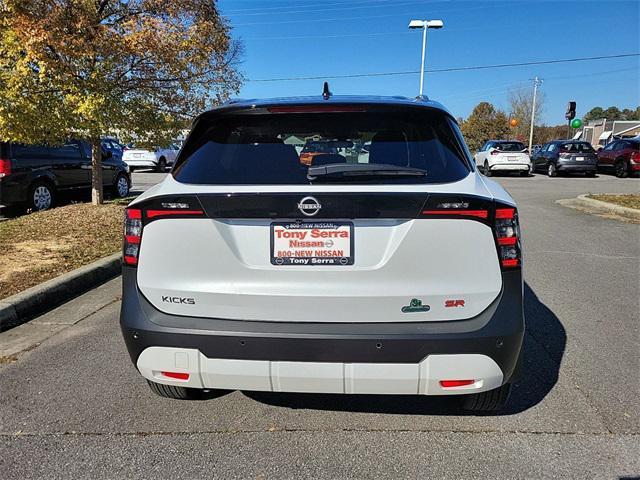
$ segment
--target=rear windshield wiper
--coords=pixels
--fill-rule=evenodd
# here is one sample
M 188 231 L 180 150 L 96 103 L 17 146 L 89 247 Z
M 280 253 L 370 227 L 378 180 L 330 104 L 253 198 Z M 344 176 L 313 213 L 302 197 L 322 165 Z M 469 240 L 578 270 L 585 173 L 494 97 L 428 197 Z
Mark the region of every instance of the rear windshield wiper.
M 370 176 L 427 176 L 427 171 L 423 169 L 386 164 L 352 163 L 354 164 L 340 163 L 309 167 L 307 176 L 309 180 L 314 180 L 319 177 L 326 177 L 335 175 L 343 177 Z

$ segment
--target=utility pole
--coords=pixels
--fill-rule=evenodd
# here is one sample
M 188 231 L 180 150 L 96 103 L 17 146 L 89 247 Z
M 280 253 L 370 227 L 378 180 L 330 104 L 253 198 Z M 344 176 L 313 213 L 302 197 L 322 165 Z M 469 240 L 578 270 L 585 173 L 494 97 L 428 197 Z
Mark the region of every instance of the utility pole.
M 535 111 L 537 94 L 537 90 L 538 86 L 542 84 L 542 79 L 540 79 L 536 76 L 534 79 L 534 89 L 532 106 L 531 119 L 530 132 L 529 139 L 529 143 L 528 148 L 530 153 L 532 149 L 533 132 L 535 119 Z

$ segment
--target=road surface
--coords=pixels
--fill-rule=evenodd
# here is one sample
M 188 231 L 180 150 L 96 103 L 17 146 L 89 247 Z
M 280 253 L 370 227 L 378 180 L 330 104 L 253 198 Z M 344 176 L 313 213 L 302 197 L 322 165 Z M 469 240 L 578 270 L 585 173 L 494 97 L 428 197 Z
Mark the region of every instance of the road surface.
M 640 226 L 561 207 L 554 201 L 587 192 L 638 192 L 640 179 L 595 178 L 548 178 L 538 175 L 531 178 L 498 178 L 518 201 L 524 239 L 527 329 L 524 370 L 507 411 L 491 416 L 462 415 L 454 401 L 444 398 L 280 394 L 229 392 L 202 401 L 182 402 L 155 397 L 131 364 L 118 329 L 119 279 L 115 279 L 34 321 L 54 325 L 74 323 L 9 364 L 0 365 L 0 469 L 3 479 L 46 478 L 435 478 L 623 478 L 640 476 L 640 383 L 639 344 Z M 148 188 L 160 174 L 134 174 L 134 189 Z

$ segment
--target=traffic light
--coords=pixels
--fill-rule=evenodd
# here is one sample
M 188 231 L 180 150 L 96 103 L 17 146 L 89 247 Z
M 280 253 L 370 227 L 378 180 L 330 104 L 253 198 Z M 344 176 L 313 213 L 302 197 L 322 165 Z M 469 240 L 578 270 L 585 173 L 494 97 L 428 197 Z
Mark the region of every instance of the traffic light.
M 569 101 L 567 107 L 567 111 L 566 109 L 565 117 L 567 120 L 571 120 L 575 118 L 576 112 L 576 102 L 574 101 Z

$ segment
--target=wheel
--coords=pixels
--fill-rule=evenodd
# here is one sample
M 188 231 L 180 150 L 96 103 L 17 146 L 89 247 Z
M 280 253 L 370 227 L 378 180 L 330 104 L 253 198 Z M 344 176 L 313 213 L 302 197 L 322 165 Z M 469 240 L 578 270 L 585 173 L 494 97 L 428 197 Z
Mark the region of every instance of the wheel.
M 502 409 L 507 403 L 511 390 L 511 384 L 508 383 L 496 389 L 484 392 L 472 394 L 465 396 L 463 404 L 463 408 L 466 410 L 479 412 L 498 411 Z
M 129 193 L 130 188 L 129 181 L 124 174 L 120 173 L 116 178 L 115 187 L 115 193 L 118 198 L 122 198 L 126 197 Z
M 159 160 L 156 168 L 157 172 L 165 172 L 166 168 L 166 159 L 163 157 L 162 156 Z
M 619 178 L 624 178 L 628 176 L 628 167 L 627 163 L 623 160 L 618 160 L 615 164 L 614 166 L 615 176 Z
M 588 177 L 594 178 L 596 175 L 596 171 L 590 171 L 585 173 L 585 175 Z
M 190 388 L 160 384 L 147 380 L 149 386 L 154 393 L 162 397 L 166 398 L 182 400 L 188 400 L 198 398 L 200 393 L 199 389 Z
M 547 169 L 547 175 L 550 177 L 557 177 L 558 173 L 555 164 L 551 163 L 549 163 Z
M 530 174 L 529 170 L 525 170 L 527 171 L 522 171 L 520 172 L 520 176 L 524 177 L 528 177 Z
M 485 176 L 490 177 L 492 176 L 492 173 L 489 167 L 488 161 L 485 160 L 483 168 L 483 172 Z
M 43 181 L 35 181 L 30 188 L 28 200 L 28 208 L 34 211 L 46 210 L 52 208 L 54 204 L 55 197 L 53 188 L 49 182 Z

